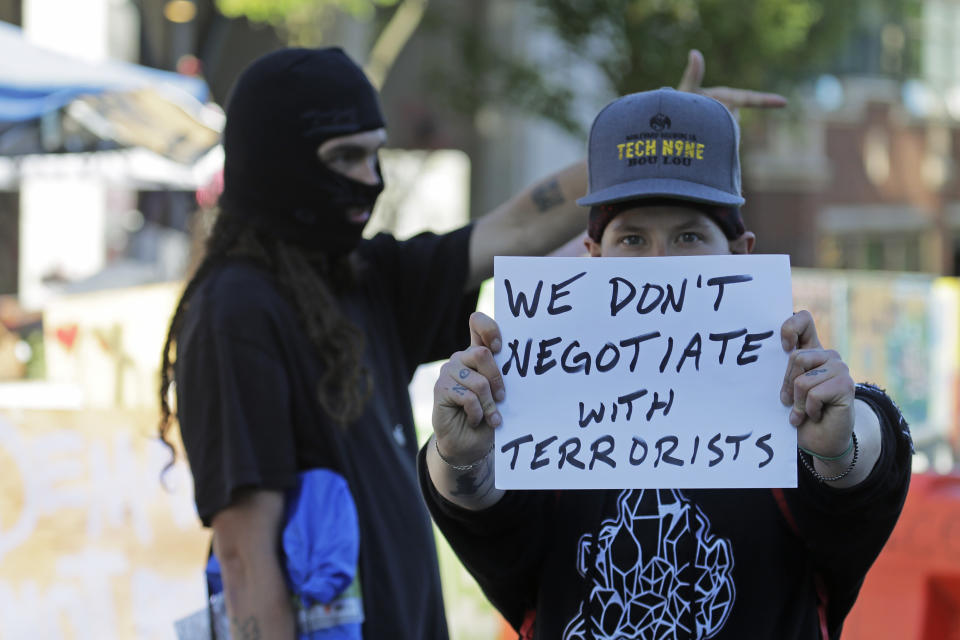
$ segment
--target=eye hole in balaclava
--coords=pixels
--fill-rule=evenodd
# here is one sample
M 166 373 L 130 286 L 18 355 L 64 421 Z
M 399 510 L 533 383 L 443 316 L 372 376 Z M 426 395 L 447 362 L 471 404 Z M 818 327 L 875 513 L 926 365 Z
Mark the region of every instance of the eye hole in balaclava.
M 228 100 L 223 141 L 225 154 L 224 183 L 221 206 L 245 215 L 260 228 L 287 241 L 333 254 L 347 253 L 359 243 L 364 224 L 348 221 L 347 210 L 356 206 L 371 210 L 384 184 L 368 185 L 332 170 L 317 158 L 317 148 L 328 139 L 382 128 L 384 124 L 376 91 L 359 67 L 339 48 L 310 49 L 290 48 L 270 53 L 256 60 L 241 74 Z

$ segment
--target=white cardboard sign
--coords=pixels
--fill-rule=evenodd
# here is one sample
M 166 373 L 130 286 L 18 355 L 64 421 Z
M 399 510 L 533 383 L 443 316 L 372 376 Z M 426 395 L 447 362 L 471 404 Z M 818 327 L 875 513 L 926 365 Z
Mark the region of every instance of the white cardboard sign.
M 504 342 L 496 359 L 506 386 L 506 400 L 499 405 L 503 421 L 495 436 L 495 476 L 498 489 L 727 488 L 796 486 L 796 430 L 788 422 L 789 409 L 778 400 L 788 356 L 781 347 L 780 326 L 793 313 L 789 258 L 782 255 L 645 258 L 495 258 L 495 314 Z

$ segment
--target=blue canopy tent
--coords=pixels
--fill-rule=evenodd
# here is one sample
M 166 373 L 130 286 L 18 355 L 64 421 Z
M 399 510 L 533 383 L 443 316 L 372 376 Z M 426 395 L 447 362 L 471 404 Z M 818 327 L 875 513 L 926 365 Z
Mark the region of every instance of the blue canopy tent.
M 223 117 L 218 108 L 205 104 L 210 92 L 202 79 L 119 61 L 88 62 L 37 46 L 26 40 L 19 28 L 0 21 L 0 188 L 14 188 L 22 175 L 40 165 L 45 173 L 109 172 L 111 178 L 131 186 L 191 189 L 203 185 L 216 171 L 220 156 L 219 137 Z
M 0 190 L 30 194 L 17 198 L 20 235 L 14 242 L 19 256 L 20 296 L 32 296 L 30 304 L 41 305 L 41 293 L 47 290 L 40 274 L 62 270 L 76 287 L 85 282 L 98 287 L 155 281 L 165 272 L 157 260 L 145 262 L 138 257 L 112 261 L 94 275 L 83 259 L 68 252 L 51 256 L 45 248 L 52 233 L 74 234 L 79 245 L 99 246 L 106 235 L 108 193 L 140 191 L 153 192 L 192 192 L 210 182 L 222 165 L 222 149 L 218 143 L 224 115 L 217 107 L 207 104 L 209 93 L 204 80 L 118 61 L 89 62 L 40 47 L 27 40 L 19 28 L 0 22 Z M 159 239 L 152 250 L 159 255 Z
M 0 123 L 22 122 L 37 119 L 67 105 L 79 96 L 100 94 L 107 91 L 127 91 L 149 87 L 164 92 L 180 92 L 202 103 L 208 99 L 209 93 L 207 86 L 201 79 L 118 61 L 90 63 L 33 45 L 24 38 L 19 28 L 0 21 L 0 77 Z

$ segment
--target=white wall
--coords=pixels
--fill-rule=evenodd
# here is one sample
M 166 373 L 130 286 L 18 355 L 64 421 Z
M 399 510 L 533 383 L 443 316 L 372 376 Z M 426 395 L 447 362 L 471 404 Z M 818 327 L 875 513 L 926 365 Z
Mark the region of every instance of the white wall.
M 107 59 L 109 53 L 108 18 L 110 0 L 23 0 L 23 31 L 28 40 L 38 45 L 90 61 L 101 61 Z
M 100 182 L 91 179 L 35 178 L 24 179 L 21 185 L 20 264 L 18 285 L 21 304 L 27 309 L 40 309 L 57 291 L 57 286 L 43 283 L 45 277 L 55 273 L 71 280 L 89 277 L 104 267 L 106 256 L 106 189 Z
M 19 293 L 22 305 L 38 310 L 57 290 L 43 283 L 43 277 L 56 273 L 70 279 L 86 278 L 102 269 L 106 260 L 106 215 L 107 193 L 105 184 L 96 178 L 78 179 L 73 178 L 29 177 L 21 181 Z M 26 38 L 37 45 L 92 62 L 115 58 L 131 60 L 136 54 L 139 35 L 135 12 L 127 0 L 23 0 L 23 31 Z

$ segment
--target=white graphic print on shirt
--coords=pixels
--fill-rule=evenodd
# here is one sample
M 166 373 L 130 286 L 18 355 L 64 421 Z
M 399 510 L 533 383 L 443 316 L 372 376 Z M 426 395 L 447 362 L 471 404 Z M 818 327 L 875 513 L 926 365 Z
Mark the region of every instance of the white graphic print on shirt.
M 734 560 L 730 542 L 711 533 L 709 520 L 680 490 L 625 490 L 617 497 L 617 517 L 603 522 L 596 541 L 592 532 L 585 533 L 579 541 L 578 572 L 591 583 L 587 602 L 582 602 L 577 614 L 564 629 L 563 640 L 612 640 L 625 637 L 639 640 L 710 639 L 723 628 L 735 600 L 735 588 L 732 576 Z M 594 632 L 587 635 L 588 623 Z

